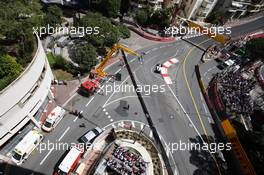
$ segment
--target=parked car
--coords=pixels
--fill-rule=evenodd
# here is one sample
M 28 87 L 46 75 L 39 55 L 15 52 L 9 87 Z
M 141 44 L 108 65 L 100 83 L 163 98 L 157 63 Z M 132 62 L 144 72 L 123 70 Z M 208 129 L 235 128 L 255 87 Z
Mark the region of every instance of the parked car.
M 235 63 L 234 60 L 230 59 L 227 60 L 223 62 L 217 66 L 220 70 L 222 70 L 233 65 Z
M 102 129 L 98 127 L 97 127 L 95 128 L 94 128 L 88 131 L 80 138 L 79 137 L 79 142 L 86 143 L 92 143 L 96 137 L 100 135 L 102 133 Z

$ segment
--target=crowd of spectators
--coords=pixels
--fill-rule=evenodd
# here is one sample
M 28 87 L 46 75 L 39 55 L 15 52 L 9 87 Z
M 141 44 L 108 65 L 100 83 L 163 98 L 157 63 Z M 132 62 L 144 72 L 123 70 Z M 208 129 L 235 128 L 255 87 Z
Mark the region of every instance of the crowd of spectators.
M 138 155 L 124 148 L 120 147 L 116 147 L 113 151 L 112 156 L 107 162 L 107 166 L 118 173 L 122 175 L 145 175 L 146 169 L 146 162 Z
M 252 114 L 253 112 L 253 101 L 249 93 L 254 88 L 255 84 L 255 80 L 253 79 L 246 79 L 242 77 L 241 72 L 237 72 L 235 73 L 231 72 L 227 72 L 225 73 L 217 74 L 217 83 L 218 81 L 220 95 L 224 104 L 225 104 L 226 110 L 227 113 L 231 114 L 235 113 L 236 114 L 246 115 L 248 116 Z

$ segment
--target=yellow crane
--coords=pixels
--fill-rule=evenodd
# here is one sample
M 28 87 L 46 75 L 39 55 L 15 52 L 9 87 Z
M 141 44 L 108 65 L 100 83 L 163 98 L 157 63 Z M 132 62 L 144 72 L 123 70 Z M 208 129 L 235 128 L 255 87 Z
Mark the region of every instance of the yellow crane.
M 128 53 L 129 54 L 134 55 L 140 57 L 141 57 L 141 55 L 118 43 L 116 44 L 114 44 L 111 49 L 107 54 L 105 58 L 103 60 L 95 70 L 98 76 L 103 77 L 107 75 L 107 74 L 108 73 L 104 72 L 104 67 L 105 69 L 106 64 L 110 59 L 112 56 L 116 51 L 121 49 L 122 50 Z
M 230 41 L 231 37 L 221 34 L 217 34 L 209 32 L 207 35 L 211 38 L 218 42 L 223 43 L 221 44 L 225 44 Z M 188 27 L 196 29 L 200 29 L 200 31 L 206 30 L 204 29 L 205 28 L 200 25 L 189 20 L 184 20 L 187 22 L 188 26 Z
M 240 142 L 235 129 L 232 125 L 228 119 L 221 121 L 221 123 L 222 127 L 226 136 L 230 143 L 231 143 L 232 149 L 234 151 L 235 155 L 239 161 L 241 167 L 245 175 L 256 175 L 256 173 L 253 166 L 248 157 L 245 151 Z

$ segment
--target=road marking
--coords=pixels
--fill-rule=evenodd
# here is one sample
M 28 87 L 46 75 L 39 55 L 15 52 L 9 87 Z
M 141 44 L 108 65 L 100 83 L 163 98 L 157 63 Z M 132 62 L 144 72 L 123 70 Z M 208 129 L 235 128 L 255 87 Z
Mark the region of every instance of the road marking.
M 210 118 L 211 117 L 207 117 L 209 123 L 211 124 L 212 122 Z
M 44 162 L 54 149 L 53 147 L 46 155 L 42 160 L 40 163 L 41 166 Z
M 184 108 L 175 94 L 172 90 L 170 86 L 168 84 L 167 86 L 171 92 L 172 94 L 175 98 L 177 102 L 180 106 L 184 113 L 187 117 L 189 121 L 193 127 L 195 131 L 201 139 L 204 143 L 203 137 L 202 139 L 201 135 L 196 127 L 188 114 L 185 110 Z
M 140 124 L 141 131 L 143 129 L 144 125 L 145 124 L 141 123 Z
M 111 117 L 109 114 L 108 118 L 110 119 Z
M 77 95 L 76 91 L 77 91 L 78 88 L 77 88 L 72 92 L 75 92 L 68 100 L 67 98 L 67 101 L 62 104 L 62 107 L 66 107 L 64 106 Z
M 201 91 L 200 93 L 200 97 L 203 102 L 203 97 Z
M 123 96 L 125 97 L 121 97 L 108 103 L 107 105 L 106 103 L 104 107 L 106 107 L 112 104 L 113 103 L 114 103 L 127 98 L 138 98 L 138 96 Z M 147 97 L 151 97 L 152 96 L 142 95 L 143 98 Z
M 94 95 L 88 102 L 85 106 L 87 107 L 91 102 L 94 98 Z
M 69 130 L 70 128 L 69 126 L 63 133 L 59 139 L 57 140 L 60 141 L 61 141 L 61 140 Z
M 199 111 L 196 103 L 192 92 L 188 81 L 187 79 L 186 72 L 186 66 L 185 66 L 187 58 L 188 58 L 190 54 L 196 47 L 193 47 L 193 48 L 189 50 L 189 51 L 185 57 L 183 63 L 183 71 L 185 82 L 187 86 L 187 88 L 191 97 L 192 102 L 194 106 L 196 112 L 198 116 L 200 123 L 205 134 L 208 135 L 203 122 Z M 209 41 L 210 40 L 212 40 L 210 39 L 212 38 L 208 39 L 198 44 L 198 46 Z
M 133 128 L 135 128 L 135 122 L 133 120 L 131 123 Z
M 106 101 L 104 105 L 103 106 L 104 109 L 105 107 L 108 102 L 112 97 L 115 93 L 115 91 L 113 92 L 112 93 Z M 130 77 L 128 76 L 127 75 L 126 79 L 125 79 L 121 82 L 120 86 L 122 86 L 125 81 L 128 81 L 126 80 Z
M 118 123 L 118 126 L 123 127 L 124 125 L 124 121 L 122 121 Z
M 114 124 L 110 125 L 114 128 L 116 128 L 116 126 Z
M 150 131 L 149 136 L 151 139 L 153 136 L 153 135 L 152 131 Z
M 78 115 L 73 121 L 74 122 L 76 122 L 77 118 L 78 120 Z
M 137 58 L 134 58 L 128 62 L 131 63 L 135 61 L 136 59 Z
M 110 113 L 106 112 L 105 111 L 105 115 L 108 115 Z
M 208 113 L 207 109 L 204 102 L 203 105 L 206 115 L 207 113 L 208 115 Z
M 165 147 L 167 156 L 168 158 L 170 153 L 170 148 L 167 146 Z
M 110 122 L 113 122 L 113 119 L 110 119 Z
M 116 92 L 115 91 L 113 92 L 112 93 L 106 101 L 104 105 L 103 104 L 103 109 L 105 107 L 108 102 Z M 125 81 L 129 78 L 131 77 L 129 76 L 127 76 L 126 79 L 121 82 L 120 86 L 122 86 Z M 142 67 L 139 67 L 135 69 L 133 73 L 133 74 L 140 68 Z M 149 59 L 144 63 L 147 63 L 152 60 L 150 59 Z
M 201 125 L 205 135 L 206 135 L 207 139 L 208 143 L 209 142 L 208 135 L 207 131 L 204 125 L 204 123 L 201 116 L 199 111 L 194 97 L 188 81 L 187 79 L 186 72 L 186 66 L 185 66 L 187 58 L 188 58 L 190 54 L 196 47 L 192 47 L 187 54 L 184 59 L 183 64 L 183 71 L 185 82 L 187 86 L 187 88 L 191 97 L 194 107 L 199 119 Z M 221 174 L 221 172 L 220 172 L 218 163 L 213 154 L 209 152 L 213 159 L 215 163 L 215 164 L 217 167 L 219 174 Z M 197 46 L 199 46 L 204 43 L 205 43 L 212 39 L 210 38 L 198 44 Z M 203 141 L 204 143 L 204 140 Z
M 116 74 L 121 71 L 121 68 L 117 70 L 114 74 Z

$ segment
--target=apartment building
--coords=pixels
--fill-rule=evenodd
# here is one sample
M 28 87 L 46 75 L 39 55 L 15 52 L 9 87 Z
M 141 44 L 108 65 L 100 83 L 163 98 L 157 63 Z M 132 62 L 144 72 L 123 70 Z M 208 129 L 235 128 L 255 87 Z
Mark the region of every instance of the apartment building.
M 217 10 L 225 13 L 225 18 L 233 20 L 233 19 L 237 19 L 252 15 L 259 12 L 264 11 L 264 0 L 218 0 L 218 2 L 214 10 Z
M 53 80 L 53 75 L 43 48 L 40 39 L 37 37 L 38 48 L 31 62 L 21 75 L 8 86 L 0 92 L 0 105 L 1 103 L 0 112 L 0 147 L 4 144 L 12 137 L 17 133 L 26 125 L 30 122 L 34 124 L 38 127 L 40 127 L 38 121 L 36 117 L 39 113 L 39 109 L 44 108 L 45 102 L 53 98 L 53 94 L 50 89 L 51 85 L 51 81 Z
M 232 0 L 230 8 L 228 10 L 228 14 L 229 12 L 230 19 L 238 19 L 244 16 L 251 15 L 255 13 L 257 13 L 264 10 L 264 0 L 259 0 L 255 1 L 251 0 Z
M 187 19 L 193 20 L 196 21 L 204 21 L 204 20 L 213 9 L 215 6 L 217 2 L 217 0 L 185 0 L 181 2 L 182 6 L 182 11 L 181 16 Z

